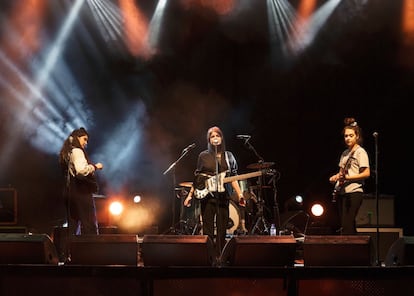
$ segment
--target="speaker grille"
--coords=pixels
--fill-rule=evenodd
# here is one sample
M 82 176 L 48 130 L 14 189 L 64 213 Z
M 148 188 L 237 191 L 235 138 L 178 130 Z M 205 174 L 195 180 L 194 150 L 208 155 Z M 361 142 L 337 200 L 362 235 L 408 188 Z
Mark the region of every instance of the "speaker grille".
M 372 247 L 370 236 L 366 235 L 361 235 L 335 236 L 328 235 L 324 236 L 306 236 L 304 242 L 303 248 L 304 254 L 304 266 L 365 266 L 372 265 L 372 259 L 371 254 Z
M 221 261 L 223 265 L 238 266 L 293 266 L 296 252 L 296 240 L 291 236 L 240 236 L 231 238 L 223 250 Z
M 58 258 L 56 249 L 49 236 L 45 234 L 33 234 L 11 233 L 0 233 L 0 264 L 58 264 Z
M 205 235 L 144 235 L 142 243 L 142 257 L 144 266 L 212 266 L 214 255 L 214 247 L 213 243 L 209 237 Z
M 69 250 L 71 259 L 69 264 L 107 265 L 129 265 L 138 266 L 138 235 L 120 234 L 103 234 L 101 235 L 84 235 L 71 237 Z

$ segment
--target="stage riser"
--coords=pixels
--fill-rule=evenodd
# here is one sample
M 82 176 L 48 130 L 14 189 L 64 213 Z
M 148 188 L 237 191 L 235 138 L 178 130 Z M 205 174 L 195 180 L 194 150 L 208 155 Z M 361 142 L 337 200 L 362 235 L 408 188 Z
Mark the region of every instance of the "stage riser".
M 0 295 L 28 296 L 39 293 L 43 296 L 62 296 L 93 295 L 110 296 L 114 295 L 133 296 L 158 296 L 171 295 L 189 296 L 193 295 L 202 296 L 218 295 L 223 296 L 248 296 L 252 295 L 269 296 L 315 296 L 347 296 L 351 295 L 382 296 L 411 295 L 413 276 L 412 271 L 398 278 L 392 275 L 388 277 L 386 271 L 380 274 L 374 270 L 364 269 L 367 276 L 355 277 L 355 270 L 345 270 L 339 275 L 317 277 L 312 271 L 309 275 L 305 270 L 301 270 L 296 276 L 290 272 L 288 279 L 285 275 L 271 276 L 255 269 L 245 271 L 251 275 L 237 276 L 222 272 L 207 275 L 199 269 L 191 270 L 186 270 L 186 277 L 177 269 L 173 272 L 165 268 L 164 274 L 154 273 L 154 270 L 137 274 L 134 270 L 121 267 L 106 268 L 102 270 L 97 267 L 91 269 L 73 270 L 60 267 L 54 267 L 55 271 L 22 267 L 20 272 L 18 268 L 4 268 L 0 273 Z M 373 272 L 377 275 L 375 279 L 369 274 Z

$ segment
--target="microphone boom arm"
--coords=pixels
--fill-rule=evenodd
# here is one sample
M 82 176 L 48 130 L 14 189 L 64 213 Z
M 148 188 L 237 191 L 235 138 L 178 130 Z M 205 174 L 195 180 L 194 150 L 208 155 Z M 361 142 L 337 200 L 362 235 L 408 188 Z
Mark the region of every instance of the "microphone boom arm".
M 251 143 L 250 144 L 249 139 L 246 139 L 245 143 L 244 143 L 247 147 L 248 149 L 253 151 L 253 152 L 257 157 L 259 160 L 259 162 L 264 162 L 264 158 L 258 154 L 258 153 Z

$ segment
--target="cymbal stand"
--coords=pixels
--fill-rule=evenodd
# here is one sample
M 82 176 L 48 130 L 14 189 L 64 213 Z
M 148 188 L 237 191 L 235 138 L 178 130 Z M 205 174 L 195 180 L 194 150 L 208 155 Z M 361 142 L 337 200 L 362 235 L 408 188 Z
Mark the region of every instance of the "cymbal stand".
M 264 217 L 264 201 L 262 197 L 262 187 L 263 177 L 259 175 L 258 182 L 258 193 L 257 198 L 258 206 L 258 211 L 256 215 L 256 222 L 255 222 L 253 227 L 250 232 L 250 234 L 254 234 L 257 230 L 260 230 L 260 234 L 269 234 L 269 229 L 268 224 Z M 256 150 L 253 146 L 250 142 L 249 143 L 250 138 L 249 136 L 245 141 L 244 145 L 250 150 L 252 150 L 254 154 L 258 157 L 259 161 L 257 162 L 261 163 L 264 163 L 264 159 L 258 154 Z M 261 228 L 258 227 L 261 226 Z
M 280 216 L 280 212 L 277 197 L 277 190 L 276 183 L 280 178 L 280 174 L 279 172 L 275 170 L 271 170 L 271 173 L 268 173 L 273 175 L 268 184 L 272 183 L 274 203 L 274 209 L 273 207 L 274 213 L 274 220 L 276 228 L 276 229 L 280 230 L 281 229 Z
M 262 176 L 259 176 L 258 181 L 258 192 L 257 199 L 258 207 L 257 205 L 258 210 L 256 216 L 256 222 L 255 222 L 253 227 L 250 232 L 251 235 L 255 234 L 257 230 L 259 234 L 269 234 L 269 229 L 268 224 L 264 216 L 264 201 L 262 197 L 262 185 L 263 179 L 262 181 Z

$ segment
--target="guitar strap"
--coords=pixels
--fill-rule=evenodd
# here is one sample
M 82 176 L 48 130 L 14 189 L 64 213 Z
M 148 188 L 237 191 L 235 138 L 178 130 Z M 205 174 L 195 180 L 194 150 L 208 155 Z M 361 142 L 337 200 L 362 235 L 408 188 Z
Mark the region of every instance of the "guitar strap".
M 358 148 L 354 149 L 356 150 L 351 151 L 351 153 L 349 155 L 347 160 L 344 165 L 343 169 L 346 169 L 349 165 L 351 161 L 351 159 L 352 159 L 355 152 Z
M 229 173 L 231 167 L 230 164 L 229 158 L 228 151 L 225 151 L 225 159 L 227 164 L 228 170 Z
M 230 161 L 230 156 L 228 151 L 225 151 L 225 158 L 227 165 L 228 170 L 227 171 L 226 175 L 228 175 L 233 171 L 233 167 L 231 162 Z M 224 185 L 228 194 L 230 195 L 232 191 L 231 184 L 226 184 L 228 183 L 224 184 Z M 233 159 L 232 159 L 233 161 L 235 160 Z

